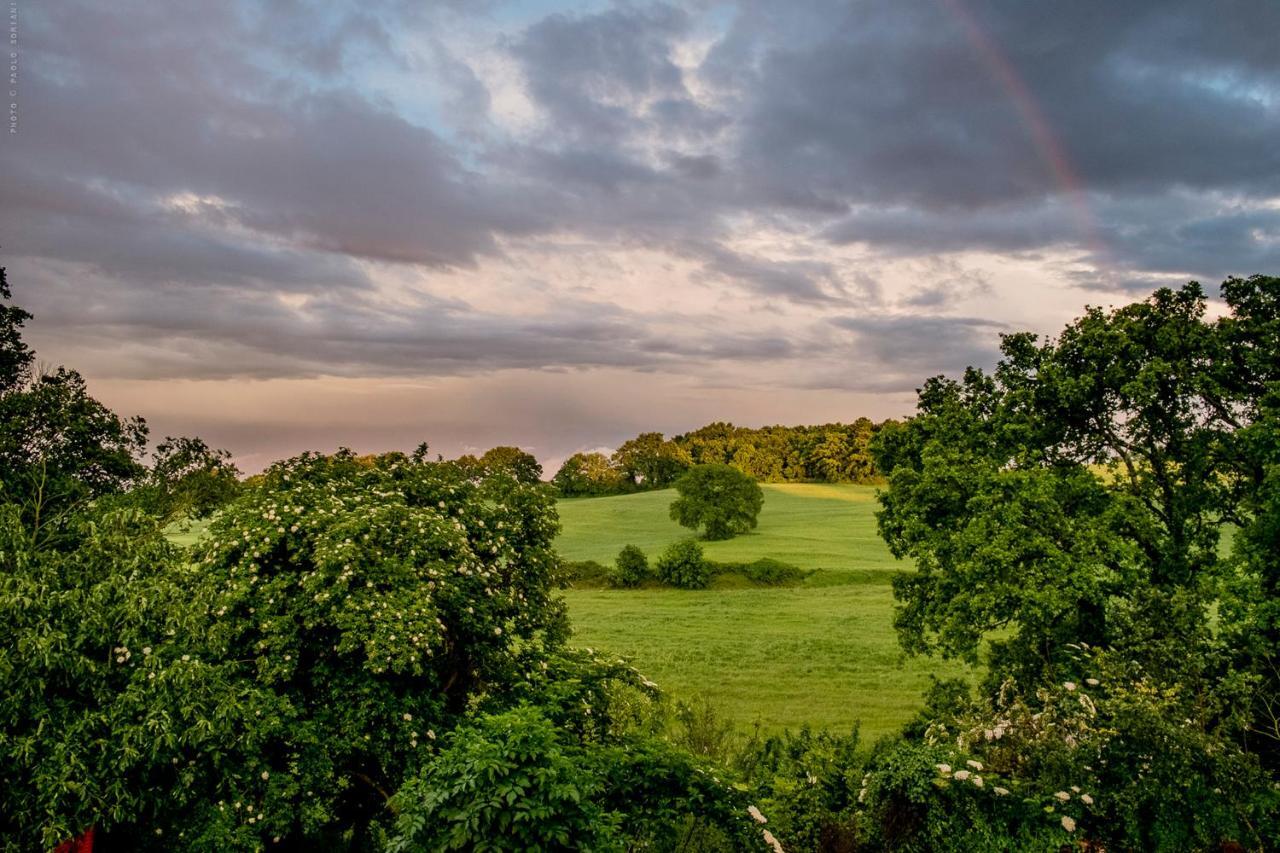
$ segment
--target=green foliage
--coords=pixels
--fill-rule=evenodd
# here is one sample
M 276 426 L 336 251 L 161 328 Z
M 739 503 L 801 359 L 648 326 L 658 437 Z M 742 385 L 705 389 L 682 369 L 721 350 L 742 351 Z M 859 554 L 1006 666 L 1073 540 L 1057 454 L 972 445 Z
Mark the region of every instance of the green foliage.
M 0 644 L 0 720 L 0 761 L 5 783 L 0 789 L 0 847 L 7 850 L 49 849 L 93 825 L 146 827 L 151 842 L 170 847 L 176 817 L 187 810 L 208 813 L 212 788 L 236 788 L 249 768 L 235 771 L 221 784 L 208 775 L 231 744 L 251 753 L 260 748 L 278 710 L 235 679 L 230 666 L 205 658 L 208 599 L 197 593 L 201 578 L 163 537 L 155 522 L 134 509 L 105 506 L 69 520 L 59 549 L 35 547 L 17 505 L 0 504 L 0 620 L 6 625 L 5 643 Z M 227 838 L 244 842 L 257 836 L 229 826 Z
M 508 446 L 499 446 L 486 451 L 480 458 L 479 463 L 488 474 L 506 474 L 523 484 L 538 484 L 541 480 L 542 468 L 533 455 L 516 447 Z
M 133 491 L 133 495 L 150 514 L 162 520 L 199 520 L 207 518 L 238 495 L 241 486 L 238 469 L 230 460 L 232 455 L 226 450 L 210 448 L 201 438 L 167 437 L 156 448 L 152 467 L 145 481 Z
M 877 424 L 863 417 L 850 424 L 828 424 L 817 426 L 774 426 L 752 429 L 721 422 L 713 423 L 692 432 L 666 439 L 659 433 L 644 433 L 624 443 L 610 459 L 599 453 L 577 453 L 567 459 L 552 480 L 563 497 L 615 495 L 642 489 L 660 489 L 671 485 L 683 471 L 694 465 L 715 464 L 730 465 L 758 481 L 771 482 L 878 483 L 882 478 L 869 449 L 873 438 L 879 431 L 897 426 L 893 420 Z
M 271 467 L 261 484 L 222 511 L 195 553 L 211 591 L 216 645 L 227 658 L 244 662 L 243 676 L 287 708 L 290 734 L 273 751 L 288 764 L 292 786 L 275 797 L 271 809 L 283 826 L 300 825 L 307 836 L 323 837 L 345 824 L 364 825 L 384 814 L 384 797 L 421 764 L 436 733 L 450 727 L 472 697 L 502 689 L 535 664 L 540 651 L 559 644 L 564 630 L 562 614 L 550 591 L 555 558 L 549 546 L 557 525 L 549 499 L 541 488 L 499 476 L 477 482 L 451 464 L 414 463 L 396 453 L 370 461 L 344 452 L 332 457 L 306 455 Z
M 1205 321 L 1205 296 L 1195 284 L 1110 312 L 1092 308 L 1054 340 L 1039 342 L 1029 334 L 1004 336 L 1003 359 L 991 377 L 971 368 L 960 382 L 933 378 L 920 393 L 919 414 L 902 428 L 882 433 L 876 449 L 891 479 L 880 516 L 881 530 L 896 556 L 913 558 L 918 572 L 899 578 L 897 626 L 908 650 L 975 657 L 982 637 L 997 629 L 1010 629 L 995 651 L 998 674 L 1015 673 L 1026 684 L 1053 675 L 1062 648 L 1070 641 L 1112 645 L 1171 679 L 1213 645 L 1206 616 L 1219 578 L 1227 576 L 1219 554 L 1220 529 L 1230 521 L 1249 533 L 1261 519 L 1250 499 L 1266 461 L 1235 436 L 1244 423 L 1254 435 L 1273 434 L 1275 425 L 1241 363 L 1263 349 L 1280 360 L 1275 335 L 1240 331 L 1251 298 L 1262 311 L 1274 302 L 1280 279 L 1256 279 L 1227 287 L 1229 320 Z
M 647 557 L 641 549 L 633 545 L 628 545 L 623 547 L 615 560 L 614 569 L 610 577 L 612 585 L 624 588 L 632 588 L 637 587 L 652 577 Z
M 711 577 L 710 567 L 704 558 L 702 547 L 696 540 L 690 539 L 674 543 L 664 550 L 656 562 L 656 574 L 661 581 L 672 586 L 684 589 L 704 589 L 709 585 Z
M 6 786 L 4 835 L 11 847 L 49 846 L 95 823 L 128 848 L 188 846 L 222 849 L 261 847 L 277 836 L 321 847 L 369 837 L 389 816 L 385 801 L 433 752 L 434 738 L 455 726 L 476 700 L 500 704 L 508 694 L 526 693 L 566 634 L 560 606 L 551 596 L 555 515 L 544 489 L 498 476 L 477 482 L 453 465 L 414 463 L 399 454 L 372 459 L 341 453 L 332 457 L 307 455 L 276 465 L 213 521 L 190 566 L 162 537 L 155 521 L 131 510 L 96 513 L 76 525 L 76 549 L 35 551 L 16 506 L 5 505 L 4 559 L 0 604 L 17 641 L 3 647 L 0 670 L 6 677 L 4 755 L 7 778 L 25 782 Z
M 917 418 L 879 434 L 877 461 L 891 476 L 879 521 L 894 554 L 914 559 L 918 572 L 896 579 L 896 627 L 906 649 L 975 658 L 984 638 L 997 629 L 986 695 L 976 707 L 958 694 L 926 730 L 924 743 L 903 750 L 943 750 L 936 785 L 946 796 L 908 799 L 919 806 L 909 837 L 935 847 L 937 821 L 980 824 L 996 831 L 988 846 L 999 847 L 1001 839 L 1042 839 L 1046 815 L 1060 833 L 1111 849 L 1193 850 L 1240 844 L 1260 850 L 1278 831 L 1280 738 L 1277 716 L 1280 573 L 1276 472 L 1280 468 L 1280 279 L 1257 276 L 1224 282 L 1225 317 L 1207 320 L 1205 295 L 1195 283 L 1113 311 L 1092 310 L 1044 343 L 1029 334 L 1005 335 L 1000 364 L 991 376 L 970 368 L 960 382 L 937 378 L 923 386 Z M 998 809 L 976 804 L 989 789 L 1001 797 Z M 952 794 L 963 789 L 975 803 L 962 804 Z M 919 789 L 921 773 L 901 777 Z
M 806 727 L 797 732 L 789 732 L 748 743 L 739 753 L 735 762 L 754 798 L 754 803 L 767 821 L 767 825 L 787 850 L 852 850 L 860 841 L 852 814 L 856 806 L 866 757 L 859 749 L 858 730 L 844 736 L 825 731 L 813 731 Z
M 569 586 L 590 585 L 603 585 L 609 582 L 612 576 L 612 570 L 598 561 L 592 560 L 575 561 L 561 560 L 557 578 L 564 584 Z
M 934 719 L 920 742 L 897 747 L 898 754 L 914 756 L 914 770 L 904 775 L 900 764 L 871 761 L 868 780 L 870 807 L 889 790 L 913 789 L 919 808 L 910 837 L 936 839 L 938 821 L 976 820 L 995 831 L 989 846 L 997 849 L 1001 838 L 1077 839 L 1109 849 L 1206 850 L 1234 841 L 1256 850 L 1275 833 L 1280 817 L 1280 794 L 1268 784 L 1256 758 L 1240 748 L 1221 725 L 1217 709 L 1203 706 L 1204 697 L 1191 688 L 1167 688 L 1118 655 L 1078 647 L 1068 650 L 1080 676 L 1024 694 L 1010 680 L 993 698 Z M 882 827 L 887 815 L 874 818 Z
M 613 455 L 611 462 L 629 488 L 642 487 L 648 489 L 660 489 L 669 486 L 688 468 L 690 461 L 687 453 L 676 443 L 665 439 L 661 433 L 647 432 L 622 444 Z
M 34 352 L 22 341 L 21 330 L 26 321 L 31 319 L 32 315 L 19 307 L 6 304 L 12 297 L 5 268 L 0 267 L 0 396 L 23 386 L 29 377 L 31 366 L 34 361 Z
M 140 479 L 145 470 L 138 460 L 146 444 L 147 428 L 142 418 L 122 419 L 89 395 L 82 375 L 62 367 L 33 374 L 34 353 L 22 340 L 21 329 L 31 314 L 7 303 L 12 298 L 4 268 L 0 268 L 0 501 L 15 505 L 34 546 L 75 546 L 74 516 L 95 499 L 124 491 Z
M 430 762 L 421 776 L 408 782 L 394 798 L 397 837 L 387 846 L 389 851 L 512 850 L 624 849 L 619 836 L 620 815 L 605 811 L 601 804 L 602 779 L 596 768 L 586 766 L 584 750 L 568 742 L 536 708 L 524 706 L 486 718 L 448 735 L 443 751 Z
M 734 849 L 760 849 L 739 794 L 728 785 L 717 781 L 687 755 L 653 739 L 628 737 L 605 741 L 576 739 L 545 717 L 537 707 L 521 706 L 501 714 L 487 716 L 449 736 L 445 749 L 397 794 L 394 803 L 399 812 L 391 851 L 482 850 L 589 850 L 676 849 L 691 823 L 715 828 L 722 839 L 735 841 Z
M 723 540 L 756 527 L 764 498 L 762 489 L 749 477 L 731 466 L 719 464 L 695 465 L 676 482 L 675 487 L 679 495 L 670 505 L 670 517 L 681 525 L 696 530 L 702 528 L 708 540 Z
M 594 453 L 577 453 L 567 458 L 551 481 L 558 494 L 565 497 L 597 496 L 620 493 L 628 483 L 621 472 L 615 468 L 604 454 Z
M 713 575 L 718 576 L 731 574 L 738 575 L 755 585 L 764 586 L 786 586 L 799 584 L 811 573 L 796 566 L 766 556 L 751 562 L 737 563 L 725 563 L 707 560 Z
M 674 742 L 692 754 L 711 760 L 722 766 L 727 766 L 732 757 L 732 749 L 736 740 L 737 730 L 733 722 L 727 718 L 709 701 L 705 699 L 695 703 L 677 702 L 674 713 L 675 730 L 672 738 Z
M 122 419 L 89 395 L 84 379 L 77 372 L 61 367 L 0 393 L 0 483 L 4 491 L 3 499 L 21 506 L 23 521 L 39 543 L 54 543 L 65 537 L 71 516 L 95 498 L 124 491 L 143 477 L 145 470 L 138 460 L 146 444 L 147 428 L 141 419 Z
M 829 424 L 814 426 L 773 426 L 751 429 L 718 422 L 671 439 L 688 453 L 693 464 L 729 464 L 759 481 L 773 482 L 805 481 L 871 483 L 880 479 L 870 452 L 871 438 L 892 420 L 877 425 L 864 417 L 850 424 Z

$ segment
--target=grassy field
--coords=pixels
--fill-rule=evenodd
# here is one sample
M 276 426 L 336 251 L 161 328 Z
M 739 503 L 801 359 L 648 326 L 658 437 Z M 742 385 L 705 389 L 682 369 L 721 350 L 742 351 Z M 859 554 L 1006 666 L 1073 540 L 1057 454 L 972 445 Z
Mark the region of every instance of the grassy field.
M 767 484 L 758 530 L 726 542 L 706 543 L 707 556 L 724 562 L 771 556 L 815 571 L 801 587 L 691 591 L 664 590 L 566 590 L 576 643 L 631 657 L 639 668 L 679 699 L 707 699 L 742 727 L 758 724 L 771 731 L 804 725 L 843 730 L 860 721 L 864 736 L 873 737 L 893 731 L 914 714 L 931 673 L 944 676 L 970 673 L 961 665 L 931 660 L 902 660 L 892 628 L 891 575 L 902 569 L 875 533 L 874 487 L 845 485 Z M 624 544 L 637 544 L 653 557 L 666 545 L 690 533 L 669 520 L 666 511 L 675 493 L 662 491 L 627 496 L 560 501 L 563 531 L 556 545 L 567 559 L 610 562 Z

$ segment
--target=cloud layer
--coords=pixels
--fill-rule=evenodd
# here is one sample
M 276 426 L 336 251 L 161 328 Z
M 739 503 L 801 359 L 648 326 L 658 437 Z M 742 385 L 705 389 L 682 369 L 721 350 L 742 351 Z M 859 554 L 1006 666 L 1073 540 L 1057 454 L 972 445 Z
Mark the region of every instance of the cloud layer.
M 706 407 L 664 400 L 661 388 L 693 383 L 729 417 L 799 422 L 838 410 L 899 412 L 922 377 L 991 360 L 997 331 L 1016 326 L 1050 332 L 1086 301 L 1118 300 L 1160 284 L 1280 269 L 1280 7 L 1273 2 L 893 2 L 578 4 L 364 2 L 348 6 L 300 0 L 271 4 L 69 2 L 23 7 L 19 131 L 0 144 L 0 244 L 20 301 L 38 314 L 32 334 L 47 356 L 81 366 L 106 389 L 153 389 L 144 411 L 163 425 L 189 421 L 165 392 L 183 382 L 213 383 L 231 411 L 244 382 L 310 382 L 320 400 L 327 382 L 360 380 L 392 401 L 410 381 L 426 407 L 450 406 L 467 380 L 492 393 L 458 418 L 420 420 L 460 448 L 501 419 L 511 379 L 553 388 L 565 419 L 514 417 L 502 440 L 541 444 L 551 457 L 634 433 L 644 420 L 581 415 L 598 436 L 569 425 L 575 412 L 629 375 L 673 428 L 692 425 Z M 263 422 L 260 396 L 242 391 L 243 418 L 220 422 L 239 453 L 299 446 L 317 433 L 283 419 L 269 442 L 244 425 Z M 807 388 L 801 410 L 762 410 L 746 396 Z

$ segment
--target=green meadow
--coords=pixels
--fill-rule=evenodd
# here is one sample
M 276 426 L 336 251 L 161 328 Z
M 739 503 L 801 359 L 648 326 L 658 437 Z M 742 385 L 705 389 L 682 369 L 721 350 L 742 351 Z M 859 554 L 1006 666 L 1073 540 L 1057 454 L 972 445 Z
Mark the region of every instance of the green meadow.
M 758 725 L 768 732 L 805 725 L 840 730 L 858 724 L 869 739 L 893 731 L 914 714 L 931 677 L 973 674 L 962 664 L 929 659 L 903 659 L 892 628 L 891 575 L 908 567 L 894 559 L 875 531 L 875 487 L 819 484 L 764 484 L 765 501 L 756 531 L 727 541 L 704 543 L 707 557 L 722 562 L 771 557 L 814 571 L 801 586 L 786 588 L 711 589 L 706 591 L 574 589 L 565 591 L 577 645 L 626 656 L 677 700 L 696 702 L 707 700 L 744 730 Z M 563 530 L 556 546 L 565 558 L 610 563 L 624 544 L 638 544 L 653 560 L 663 547 L 690 534 L 669 519 L 666 511 L 675 493 L 669 490 L 613 497 L 561 500 L 559 507 Z

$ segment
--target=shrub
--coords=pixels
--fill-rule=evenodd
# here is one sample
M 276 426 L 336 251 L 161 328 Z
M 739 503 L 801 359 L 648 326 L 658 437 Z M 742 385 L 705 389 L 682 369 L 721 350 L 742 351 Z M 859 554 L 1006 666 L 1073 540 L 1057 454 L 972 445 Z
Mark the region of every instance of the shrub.
M 1221 700 L 1203 691 L 1164 685 L 1113 654 L 1080 648 L 1077 677 L 1024 694 L 1009 679 L 995 697 L 975 705 L 944 684 L 932 696 L 938 710 L 952 705 L 957 711 L 934 720 L 919 741 L 900 741 L 869 761 L 862 820 L 873 842 L 890 848 L 969 849 L 1049 848 L 1059 844 L 1108 849 L 1168 851 L 1223 849 L 1263 849 L 1280 827 L 1280 793 L 1271 786 L 1256 757 L 1242 750 L 1222 720 L 1206 709 Z M 982 828 L 964 836 L 964 846 L 953 841 L 969 827 Z
M 672 586 L 685 589 L 704 589 L 709 585 L 711 574 L 710 566 L 703 556 L 703 549 L 697 541 L 691 539 L 679 541 L 667 547 L 657 561 L 656 570 L 660 580 Z
M 502 714 L 486 717 L 447 736 L 444 749 L 419 776 L 406 784 L 393 799 L 393 806 L 399 813 L 389 851 L 421 851 L 483 849 L 513 851 L 580 848 L 621 850 L 618 814 L 607 813 L 600 803 L 602 780 L 594 768 L 585 765 L 583 757 L 536 708 L 524 706 Z
M 199 592 L 200 578 L 165 539 L 155 522 L 133 507 L 119 509 L 104 501 L 65 524 L 60 549 L 35 549 L 17 506 L 0 503 L 0 619 L 7 635 L 0 645 L 0 769 L 0 850 L 49 850 L 95 825 L 150 824 L 167 833 L 171 814 L 205 801 L 191 758 L 214 743 L 257 745 L 259 732 L 277 715 L 254 691 L 240 689 L 226 666 L 207 661 L 203 655 L 208 599 Z M 254 717 L 254 710 L 268 714 L 267 722 Z M 169 842 L 168 834 L 151 842 Z
M 595 560 L 572 561 L 568 560 L 560 560 L 557 580 L 560 584 L 570 586 L 601 586 L 610 581 L 612 573 L 610 568 Z
M 796 566 L 771 558 L 764 557 L 750 563 L 726 565 L 723 570 L 737 573 L 753 583 L 763 586 L 780 586 L 797 584 L 808 576 L 809 572 Z
M 805 728 L 798 732 L 788 732 L 763 739 L 753 739 L 739 754 L 735 765 L 752 792 L 755 803 L 786 850 L 842 851 L 855 849 L 857 838 L 854 818 L 866 757 L 860 750 L 857 729 L 844 736 Z
M 397 794 L 393 803 L 399 814 L 388 849 L 395 852 L 476 849 L 503 851 L 591 849 L 605 851 L 686 849 L 689 838 L 713 836 L 722 843 L 698 849 L 760 849 L 760 841 L 741 794 L 709 773 L 690 756 L 654 739 L 629 736 L 602 742 L 574 737 L 533 706 L 522 706 L 500 714 L 484 717 L 448 736 L 444 750 Z
M 399 453 L 363 460 L 344 452 L 331 457 L 308 454 L 271 467 L 262 485 L 224 509 L 195 553 L 209 584 L 216 646 L 223 659 L 245 662 L 241 674 L 246 684 L 267 692 L 290 724 L 286 733 L 257 754 L 224 759 L 220 774 L 228 801 L 258 801 L 266 818 L 253 826 L 265 839 L 288 834 L 317 841 L 385 818 L 385 799 L 431 754 L 433 737 L 454 726 L 474 698 L 502 692 L 565 635 L 561 605 L 551 594 L 556 557 L 550 545 L 557 529 L 552 500 L 542 487 L 500 475 L 477 479 L 449 463 L 414 462 Z
M 675 487 L 680 494 L 670 506 L 670 517 L 681 525 L 696 530 L 703 528 L 705 539 L 722 540 L 756 527 L 758 515 L 763 503 L 763 492 L 752 478 L 732 466 L 721 464 L 695 465 L 676 481 Z
M 614 586 L 626 588 L 633 588 L 640 585 L 651 576 L 647 558 L 643 551 L 638 547 L 633 545 L 627 545 L 619 553 L 615 561 L 614 571 L 611 576 L 611 581 Z

